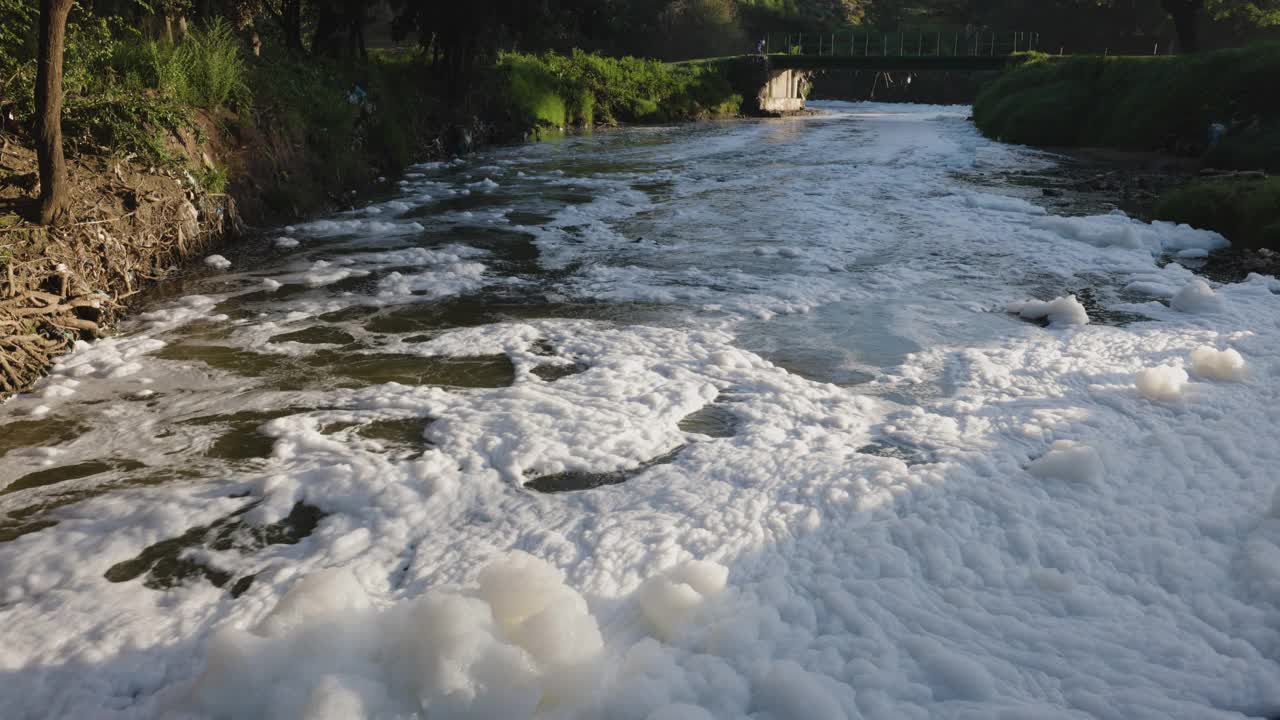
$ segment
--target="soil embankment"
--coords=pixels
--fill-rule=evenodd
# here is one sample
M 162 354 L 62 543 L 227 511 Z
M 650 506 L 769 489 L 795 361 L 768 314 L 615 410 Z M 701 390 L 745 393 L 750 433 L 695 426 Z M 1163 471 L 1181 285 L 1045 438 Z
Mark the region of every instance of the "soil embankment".
M 173 134 L 166 139 L 168 152 L 195 162 L 155 164 L 101 154 L 75 154 L 68 160 L 73 222 L 54 229 L 36 225 L 26 219 L 38 193 L 35 155 L 31 148 L 7 139 L 0 160 L 0 355 L 0 398 L 24 389 L 41 377 L 56 357 L 82 340 L 98 339 L 127 309 L 131 299 L 151 284 L 169 278 L 214 251 L 220 244 L 245 232 L 246 225 L 294 218 L 349 204 L 355 194 L 395 167 L 384 158 L 354 152 L 339 169 L 318 167 L 324 162 L 307 144 L 278 131 L 253 127 L 219 131 L 219 119 L 201 112 L 195 119 L 207 132 Z M 444 154 L 451 137 L 481 138 L 487 129 L 475 120 L 465 131 L 446 124 L 415 152 L 417 157 Z

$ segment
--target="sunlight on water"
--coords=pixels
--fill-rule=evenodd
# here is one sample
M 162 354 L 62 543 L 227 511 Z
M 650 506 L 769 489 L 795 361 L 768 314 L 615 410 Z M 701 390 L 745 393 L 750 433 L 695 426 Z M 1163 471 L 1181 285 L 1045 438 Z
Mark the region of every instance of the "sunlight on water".
M 116 335 L 74 352 L 31 392 L 0 408 L 1 678 L 30 704 L 72 717 L 311 717 L 321 709 L 361 717 L 760 718 L 982 716 L 1052 717 L 1065 701 L 1075 709 L 1157 707 L 1169 718 L 1272 699 L 1276 537 L 1265 512 L 1280 451 L 1248 434 L 1277 422 L 1251 371 L 1265 376 L 1276 313 L 1269 279 L 1204 289 L 1171 255 L 1219 246 L 1214 234 L 1073 207 L 1069 193 L 1045 210 L 1036 183 L 1053 181 L 1053 157 L 980 138 L 962 108 L 834 104 L 817 116 L 604 131 L 417 166 L 362 208 L 268 232 L 223 252 L 233 265 L 158 291 Z M 1153 400 L 1137 391 L 1134 374 L 1152 367 L 1181 394 Z M 1251 370 L 1229 367 L 1228 346 L 1240 347 Z

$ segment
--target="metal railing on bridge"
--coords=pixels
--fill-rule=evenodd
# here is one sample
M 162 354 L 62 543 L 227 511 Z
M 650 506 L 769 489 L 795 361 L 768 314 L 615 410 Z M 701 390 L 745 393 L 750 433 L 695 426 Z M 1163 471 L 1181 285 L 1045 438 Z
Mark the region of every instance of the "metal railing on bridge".
M 765 54 L 838 57 L 1000 57 L 1019 52 L 1036 50 L 1039 42 L 1039 33 L 1032 32 L 962 31 L 906 31 L 892 32 L 851 29 L 824 33 L 768 33 L 764 39 L 762 49 Z

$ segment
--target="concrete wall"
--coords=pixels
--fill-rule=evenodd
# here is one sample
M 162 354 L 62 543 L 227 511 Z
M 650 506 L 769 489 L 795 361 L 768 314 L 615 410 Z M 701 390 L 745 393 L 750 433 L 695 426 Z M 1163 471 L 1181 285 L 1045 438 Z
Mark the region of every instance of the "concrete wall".
M 805 109 L 804 95 L 809 79 L 809 71 L 789 69 L 768 70 L 768 77 L 764 86 L 759 92 L 760 111 L 767 114 L 782 114 L 799 112 Z

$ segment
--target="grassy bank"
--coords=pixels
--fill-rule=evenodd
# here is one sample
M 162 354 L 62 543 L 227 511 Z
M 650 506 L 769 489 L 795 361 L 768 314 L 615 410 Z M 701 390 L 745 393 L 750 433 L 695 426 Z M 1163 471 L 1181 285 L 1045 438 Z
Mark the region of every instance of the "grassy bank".
M 1048 146 L 1104 147 L 1167 152 L 1198 158 L 1205 167 L 1280 172 L 1280 95 L 1272 91 L 1280 74 L 1280 45 L 1271 44 L 1185 56 L 1056 58 L 1032 54 L 985 88 L 974 105 L 974 120 L 983 134 L 1009 142 Z M 1219 231 L 1238 245 L 1280 248 L 1280 180 L 1231 178 L 1199 181 L 1163 195 L 1156 204 L 1156 217 Z M 1227 133 L 1216 142 L 1210 142 L 1210 126 L 1221 123 Z
M 1168 192 L 1161 196 L 1155 207 L 1155 217 L 1218 231 L 1238 245 L 1253 247 L 1280 248 L 1280 178 L 1235 178 L 1202 180 Z
M 728 79 L 713 66 L 689 64 L 676 65 L 629 57 L 615 58 L 574 51 L 571 55 L 506 53 L 499 57 L 484 90 L 486 114 L 492 117 L 504 116 L 513 123 L 543 130 L 625 123 L 650 123 L 678 121 L 739 114 L 742 103 L 742 95 L 735 93 Z
M 1039 145 L 1112 147 L 1139 150 L 1160 150 L 1203 156 L 1205 164 L 1226 168 L 1280 170 L 1280 94 L 1270 91 L 1280 74 L 1280 45 L 1271 44 L 1185 56 L 1056 58 L 1033 54 L 985 88 L 974 104 L 974 121 L 986 135 L 1010 142 Z M 1222 123 L 1230 129 L 1227 136 L 1213 148 L 1207 146 L 1210 123 Z

